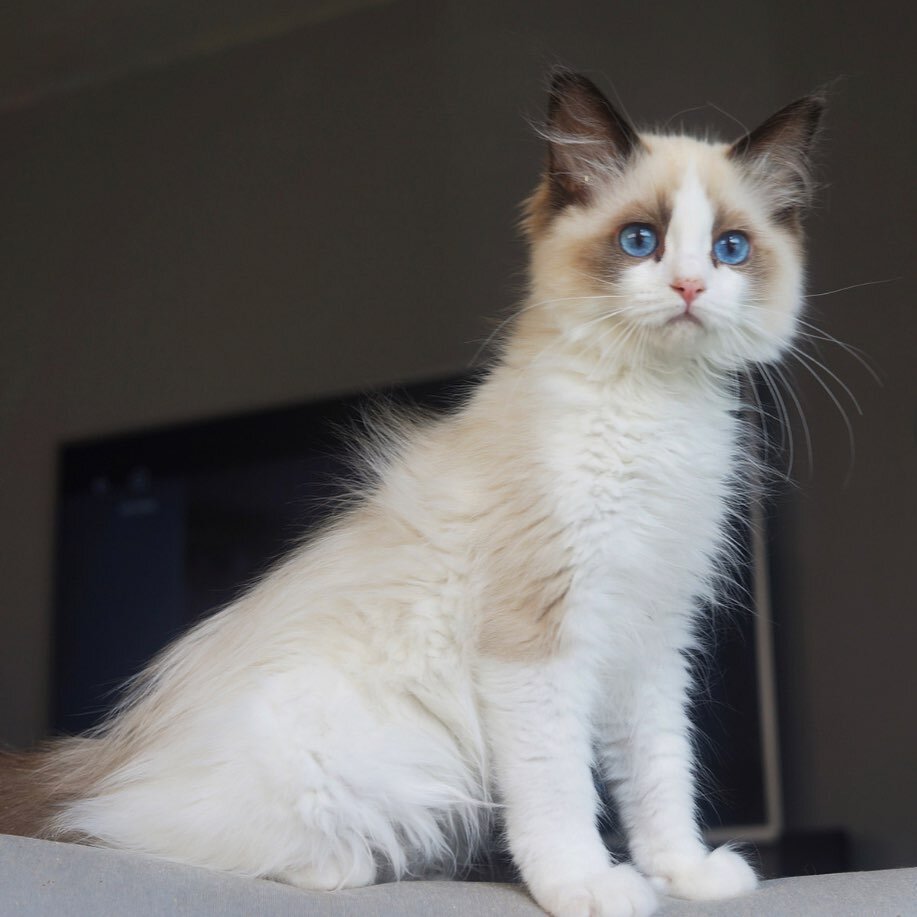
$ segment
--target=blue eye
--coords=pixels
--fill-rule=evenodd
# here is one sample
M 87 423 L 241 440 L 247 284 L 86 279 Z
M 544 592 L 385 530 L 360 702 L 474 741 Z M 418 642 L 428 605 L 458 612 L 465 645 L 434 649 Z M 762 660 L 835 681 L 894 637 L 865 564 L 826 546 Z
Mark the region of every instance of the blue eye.
M 619 238 L 620 246 L 625 253 L 631 256 L 641 258 L 651 255 L 658 246 L 658 240 L 655 230 L 647 224 L 633 223 L 625 226 L 621 231 Z
M 740 231 L 732 230 L 721 234 L 716 240 L 713 247 L 713 252 L 717 261 L 730 265 L 736 265 L 744 263 L 748 259 L 750 252 L 750 243 L 746 234 Z

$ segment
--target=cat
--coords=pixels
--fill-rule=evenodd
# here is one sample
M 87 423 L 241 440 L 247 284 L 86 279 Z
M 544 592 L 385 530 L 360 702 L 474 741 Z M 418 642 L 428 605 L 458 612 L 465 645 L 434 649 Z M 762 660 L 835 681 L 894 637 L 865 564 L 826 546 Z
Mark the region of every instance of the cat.
M 522 220 L 531 248 L 530 292 L 481 382 L 457 412 L 396 427 L 374 453 L 379 477 L 336 519 L 236 601 L 177 640 L 137 679 L 109 721 L 92 734 L 53 741 L 44 751 L 5 756 L 0 829 L 121 848 L 312 889 L 338 889 L 446 869 L 472 856 L 495 822 L 533 899 L 554 917 L 651 914 L 659 892 L 691 899 L 725 898 L 754 890 L 757 876 L 736 850 L 706 848 L 697 824 L 689 718 L 689 657 L 702 641 L 701 607 L 713 600 L 728 548 L 728 521 L 743 497 L 748 442 L 737 378 L 758 364 L 779 360 L 794 338 L 803 295 L 802 217 L 812 192 L 810 157 L 825 102 L 818 94 L 799 99 L 732 144 L 637 131 L 585 76 L 560 69 L 553 74 L 546 125 L 547 166 Z M 609 787 L 634 865 L 615 862 L 599 838 L 594 768 Z

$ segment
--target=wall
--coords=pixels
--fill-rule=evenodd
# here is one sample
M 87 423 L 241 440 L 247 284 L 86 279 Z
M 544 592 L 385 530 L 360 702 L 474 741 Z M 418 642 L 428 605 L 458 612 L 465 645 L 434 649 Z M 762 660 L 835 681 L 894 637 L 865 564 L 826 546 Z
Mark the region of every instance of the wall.
M 813 291 L 902 276 L 915 212 L 906 151 L 913 148 L 913 119 L 902 121 L 911 89 L 900 78 L 908 31 L 846 3 L 790 7 L 787 2 L 745 4 L 738 23 L 733 3 L 666 4 L 665 15 L 581 0 L 569 4 L 399 1 L 366 8 L 269 38 L 50 97 L 2 116 L 3 270 L 0 274 L 0 737 L 22 745 L 41 735 L 45 719 L 56 444 L 64 440 L 303 399 L 387 382 L 455 372 L 468 364 L 491 323 L 521 296 L 523 252 L 514 230 L 518 202 L 535 180 L 541 152 L 525 120 L 541 112 L 544 69 L 558 59 L 587 69 L 645 123 L 712 101 L 744 121 L 757 122 L 779 104 L 842 72 L 849 75 L 833 103 L 825 164 L 832 183 L 813 225 Z M 859 865 L 917 863 L 917 746 L 910 672 L 915 626 L 910 560 L 915 531 L 913 276 L 811 300 L 819 328 L 869 351 L 887 381 L 882 389 L 839 347 L 823 342 L 822 358 L 860 397 L 864 415 L 853 420 L 857 454 L 849 481 L 847 432 L 831 400 L 803 368 L 795 374 L 814 444 L 813 471 L 797 466 L 800 482 L 784 514 L 776 559 L 789 823 L 796 826 L 844 825 L 851 830 Z M 736 133 L 729 117 L 709 108 L 682 117 Z M 830 376 L 822 377 L 842 401 L 847 397 Z
M 866 12 L 854 3 L 785 5 L 785 21 L 793 25 L 781 38 L 780 71 L 813 85 L 836 80 L 824 151 L 826 186 L 812 224 L 812 289 L 816 294 L 840 288 L 843 292 L 811 298 L 809 320 L 834 337 L 862 349 L 881 377 L 878 385 L 857 361 L 832 342 L 818 341 L 818 356 L 851 390 L 862 410 L 861 417 L 839 383 L 820 371 L 850 419 L 853 443 L 836 406 L 797 360 L 794 369 L 813 444 L 812 470 L 797 462 L 797 481 L 781 558 L 784 581 L 781 593 L 785 743 L 789 752 L 786 800 L 789 820 L 797 824 L 851 825 L 856 863 L 865 867 L 917 864 L 917 705 L 911 657 L 917 642 L 917 591 L 913 563 L 917 532 L 917 330 L 913 249 L 917 199 L 911 174 L 916 122 L 909 115 L 914 93 L 911 40 L 917 21 L 913 7 L 880 2 Z

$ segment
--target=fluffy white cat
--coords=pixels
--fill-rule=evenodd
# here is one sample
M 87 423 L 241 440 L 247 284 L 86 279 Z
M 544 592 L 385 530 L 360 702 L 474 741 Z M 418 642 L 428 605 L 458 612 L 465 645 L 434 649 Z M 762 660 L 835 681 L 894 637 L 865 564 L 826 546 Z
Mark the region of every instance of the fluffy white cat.
M 803 281 L 800 217 L 809 195 L 808 155 L 823 107 L 820 97 L 801 98 L 733 145 L 636 132 L 587 79 L 565 70 L 554 77 L 546 126 L 548 161 L 543 180 L 528 204 L 525 224 L 531 245 L 530 293 L 488 374 L 459 412 L 398 428 L 376 482 L 359 501 L 236 602 L 179 639 L 140 677 L 115 715 L 92 735 L 63 740 L 36 754 L 6 757 L 0 829 L 109 845 L 250 876 L 265 876 L 312 889 L 337 889 L 442 868 L 467 857 L 495 820 L 534 899 L 555 917 L 650 914 L 657 891 L 688 898 L 724 898 L 754 889 L 756 876 L 736 851 L 705 847 L 695 819 L 686 655 L 696 643 L 698 608 L 712 598 L 724 551 L 728 518 L 741 497 L 744 443 L 736 376 L 756 363 L 777 360 L 794 337 Z M 634 865 L 615 864 L 598 835 L 594 766 L 609 783 Z

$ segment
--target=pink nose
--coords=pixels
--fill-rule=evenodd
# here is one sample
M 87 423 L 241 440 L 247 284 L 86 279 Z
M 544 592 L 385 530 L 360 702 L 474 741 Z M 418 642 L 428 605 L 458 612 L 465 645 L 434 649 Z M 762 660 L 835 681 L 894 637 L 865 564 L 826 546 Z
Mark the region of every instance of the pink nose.
M 670 286 L 681 295 L 687 306 L 690 306 L 700 293 L 704 292 L 705 288 L 703 281 L 699 279 L 690 278 L 692 279 L 677 279 Z

